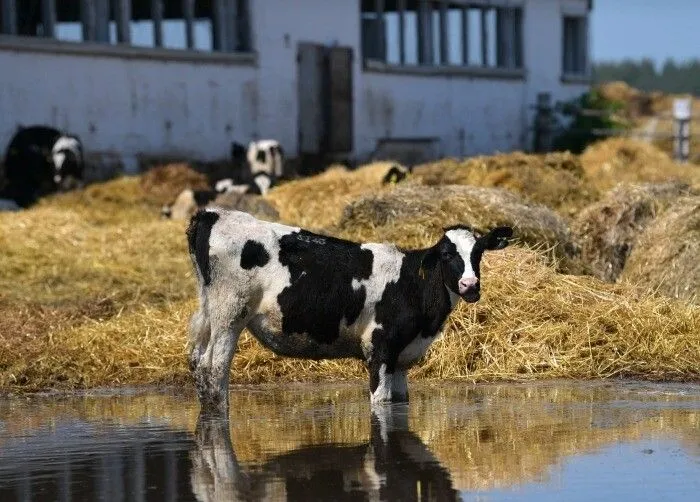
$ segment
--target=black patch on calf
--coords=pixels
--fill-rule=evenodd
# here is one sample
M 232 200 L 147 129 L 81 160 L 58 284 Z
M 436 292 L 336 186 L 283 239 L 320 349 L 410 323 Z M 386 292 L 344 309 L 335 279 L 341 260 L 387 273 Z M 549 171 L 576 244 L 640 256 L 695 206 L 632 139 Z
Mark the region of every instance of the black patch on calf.
M 269 254 L 262 244 L 253 240 L 248 240 L 244 245 L 241 255 L 240 266 L 244 269 L 249 270 L 255 267 L 262 267 L 268 263 L 270 258 Z
M 196 204 L 199 207 L 205 206 L 207 204 L 211 201 L 215 199 L 218 194 L 215 190 L 193 190 L 193 197 Z
M 257 161 L 264 164 L 267 160 L 267 153 L 265 150 L 261 149 L 257 151 L 256 158 Z
M 319 343 L 332 343 L 340 336 L 339 327 L 343 318 L 349 326 L 356 321 L 364 306 L 366 291 L 363 285 L 357 291 L 352 288 L 353 279 L 360 280 L 370 278 L 374 256 L 370 250 L 362 250 L 360 244 L 320 235 L 304 230 L 280 237 L 280 262 L 289 269 L 292 283 L 277 296 L 282 314 L 282 327 L 285 334 L 304 333 Z
M 186 232 L 190 256 L 192 257 L 194 266 L 197 267 L 203 279 L 205 285 L 210 285 L 211 279 L 209 253 L 209 241 L 211 230 L 213 226 L 219 218 L 219 214 L 209 211 L 199 210 L 192 216 Z

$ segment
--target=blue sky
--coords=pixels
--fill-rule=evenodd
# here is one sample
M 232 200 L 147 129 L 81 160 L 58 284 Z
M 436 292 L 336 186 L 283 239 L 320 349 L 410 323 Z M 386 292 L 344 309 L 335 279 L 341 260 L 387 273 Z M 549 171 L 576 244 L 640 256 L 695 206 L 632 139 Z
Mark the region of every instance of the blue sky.
M 670 56 L 679 61 L 700 57 L 700 0 L 594 0 L 591 31 L 592 55 L 594 61 L 649 57 L 660 63 Z

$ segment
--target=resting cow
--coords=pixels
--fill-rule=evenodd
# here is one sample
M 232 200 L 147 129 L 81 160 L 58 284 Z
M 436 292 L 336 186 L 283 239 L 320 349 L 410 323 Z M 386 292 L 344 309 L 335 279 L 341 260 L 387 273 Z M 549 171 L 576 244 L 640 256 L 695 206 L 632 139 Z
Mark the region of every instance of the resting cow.
M 32 126 L 19 129 L 8 146 L 5 159 L 5 185 L 1 192 L 0 197 L 14 200 L 19 206 L 27 207 L 43 196 L 58 191 L 74 188 L 82 184 L 84 166 L 82 145 L 78 137 L 66 134 L 54 128 L 43 126 Z
M 364 360 L 369 367 L 371 403 L 408 401 L 406 370 L 421 358 L 440 332 L 447 317 L 460 298 L 475 303 L 480 297 L 480 262 L 483 252 L 505 248 L 512 233 L 511 227 L 499 227 L 480 237 L 465 226 L 449 227 L 435 245 L 427 249 L 403 250 L 389 244 L 370 243 L 362 244 L 316 234 L 296 227 L 261 221 L 246 213 L 212 208 L 196 212 L 190 221 L 187 233 L 190 254 L 198 281 L 200 306 L 190 321 L 190 363 L 203 411 L 227 413 L 229 371 L 240 333 L 245 327 L 265 346 L 279 355 L 311 359 L 353 358 Z
M 247 184 L 234 184 L 232 179 L 228 178 L 218 181 L 215 185 L 214 190 L 195 190 L 188 188 L 181 191 L 172 203 L 165 205 L 161 209 L 161 216 L 173 219 L 186 219 L 191 217 L 195 213 L 197 209 L 203 208 L 213 202 L 216 202 L 217 197 L 226 194 L 237 194 L 241 196 L 248 195 L 262 195 L 266 194 L 271 183 L 269 177 L 264 173 L 260 173 L 255 177 L 253 181 Z

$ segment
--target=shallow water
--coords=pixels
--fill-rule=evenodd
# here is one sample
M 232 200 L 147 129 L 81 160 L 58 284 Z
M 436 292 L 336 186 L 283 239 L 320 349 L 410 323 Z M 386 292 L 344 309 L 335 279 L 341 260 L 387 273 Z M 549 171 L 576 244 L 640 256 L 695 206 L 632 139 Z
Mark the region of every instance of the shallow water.
M 88 500 L 512 500 L 696 500 L 700 491 L 700 385 L 666 385 L 631 382 L 578 383 L 554 382 L 522 385 L 411 384 L 411 405 L 396 405 L 372 411 L 363 385 L 313 385 L 242 387 L 232 389 L 230 422 L 198 420 L 198 404 L 190 394 L 141 392 L 0 399 L 0 501 Z

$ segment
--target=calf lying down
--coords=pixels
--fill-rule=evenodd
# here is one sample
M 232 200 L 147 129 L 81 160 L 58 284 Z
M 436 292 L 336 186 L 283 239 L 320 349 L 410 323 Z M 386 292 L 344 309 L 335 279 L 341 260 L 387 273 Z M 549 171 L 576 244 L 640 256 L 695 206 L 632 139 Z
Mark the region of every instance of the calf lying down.
M 505 249 L 512 234 L 511 227 L 498 227 L 481 236 L 463 224 L 446 228 L 443 236 L 434 246 L 424 249 L 404 250 L 390 244 L 370 243 L 362 244 L 320 235 L 295 227 L 261 221 L 246 213 L 215 208 L 197 211 L 191 219 L 187 233 L 190 254 L 198 281 L 200 306 L 190 321 L 191 350 L 190 362 L 203 412 L 227 413 L 230 364 L 241 332 L 245 327 L 265 346 L 279 355 L 310 359 L 355 358 L 365 361 L 369 370 L 371 403 L 408 401 L 406 371 L 423 356 L 440 332 L 447 317 L 460 299 L 473 303 L 480 299 L 480 261 L 484 251 Z

